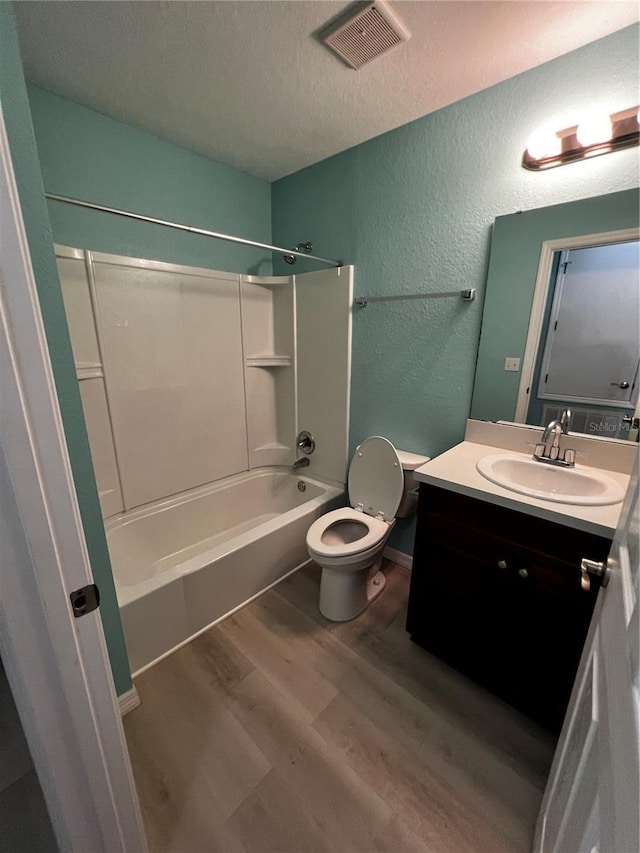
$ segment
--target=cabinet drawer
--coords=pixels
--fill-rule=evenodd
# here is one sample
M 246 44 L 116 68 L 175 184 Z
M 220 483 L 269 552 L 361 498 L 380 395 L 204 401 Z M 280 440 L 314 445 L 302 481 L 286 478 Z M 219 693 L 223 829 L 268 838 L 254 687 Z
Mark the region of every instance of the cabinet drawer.
M 438 543 L 448 547 L 453 543 L 456 549 L 482 560 L 509 574 L 516 574 L 525 581 L 542 583 L 557 590 L 560 595 L 563 590 L 571 594 L 581 590 L 580 560 L 585 556 L 595 560 L 602 560 L 606 558 L 611 543 L 603 539 L 582 544 L 577 543 L 570 549 L 565 547 L 560 555 L 548 553 L 551 549 L 546 542 L 523 536 L 518 542 L 514 537 L 499 535 L 472 527 L 453 519 L 430 513 L 421 522 L 422 545 L 417 554 L 417 567 L 419 571 L 421 560 L 430 560 L 429 553 Z M 562 534 L 554 529 L 551 534 L 557 539 Z M 591 592 L 596 592 L 594 584 Z
M 418 511 L 419 524 L 425 520 L 430 527 L 431 533 L 437 535 L 442 525 L 459 524 L 456 535 L 473 536 L 474 530 L 479 538 L 488 534 L 498 538 L 505 542 L 533 549 L 556 561 L 579 566 L 581 558 L 587 556 L 595 560 L 602 560 L 608 554 L 610 539 L 578 530 L 553 522 L 425 484 L 421 484 Z

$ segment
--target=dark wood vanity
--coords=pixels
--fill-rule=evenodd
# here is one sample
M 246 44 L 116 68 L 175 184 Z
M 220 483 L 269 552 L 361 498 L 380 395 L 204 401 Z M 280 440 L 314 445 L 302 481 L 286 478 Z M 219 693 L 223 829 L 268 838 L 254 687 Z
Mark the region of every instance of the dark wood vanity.
M 600 583 L 592 579 L 590 591 L 581 589 L 580 561 L 583 556 L 597 561 L 606 560 L 611 540 L 431 485 L 421 484 L 407 624 L 411 639 L 555 733 L 560 731 Z

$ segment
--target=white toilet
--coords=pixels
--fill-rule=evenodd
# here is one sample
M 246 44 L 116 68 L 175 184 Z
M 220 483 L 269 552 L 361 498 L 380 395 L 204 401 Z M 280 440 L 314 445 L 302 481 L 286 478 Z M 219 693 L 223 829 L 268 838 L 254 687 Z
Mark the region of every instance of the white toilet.
M 333 621 L 346 621 L 357 616 L 382 592 L 386 580 L 380 569 L 384 545 L 395 523 L 395 518 L 411 515 L 415 509 L 415 497 L 409 493 L 418 486 L 412 471 L 429 461 L 427 457 L 395 449 L 391 442 L 382 437 L 375 436 L 367 439 L 357 448 L 349 468 L 348 487 L 351 506 L 335 510 L 324 515 L 312 524 L 307 534 L 306 541 L 309 554 L 322 568 L 319 608 L 324 616 Z

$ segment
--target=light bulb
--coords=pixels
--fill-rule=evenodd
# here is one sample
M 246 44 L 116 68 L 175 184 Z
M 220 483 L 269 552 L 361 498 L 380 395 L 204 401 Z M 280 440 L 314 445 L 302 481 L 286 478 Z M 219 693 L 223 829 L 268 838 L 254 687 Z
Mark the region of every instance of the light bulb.
M 530 156 L 537 160 L 541 159 L 545 157 L 556 156 L 561 153 L 561 140 L 554 131 L 547 128 L 543 128 L 533 133 L 527 144 L 527 150 Z
M 610 116 L 605 114 L 594 114 L 589 116 L 579 123 L 576 134 L 579 144 L 584 147 L 611 140 L 612 128 Z

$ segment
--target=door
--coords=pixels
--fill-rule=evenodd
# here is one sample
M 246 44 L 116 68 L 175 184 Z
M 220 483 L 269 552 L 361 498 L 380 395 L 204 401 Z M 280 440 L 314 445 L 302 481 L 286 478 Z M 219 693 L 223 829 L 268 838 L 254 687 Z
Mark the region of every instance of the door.
M 2 544 L 0 567 L 0 652 L 60 850 L 86 852 L 145 851 L 146 844 L 98 610 L 75 618 L 68 594 L 92 580 L 44 334 L 3 119 L 0 111 L 0 529 Z
M 562 253 L 542 367 L 538 394 L 540 398 L 633 408 L 637 397 L 640 297 L 638 241 L 571 250 Z
M 600 590 L 540 812 L 533 849 L 538 853 L 633 853 L 640 850 L 640 744 L 638 726 L 639 696 L 639 552 L 638 474 L 635 470 L 631 480 L 609 556 L 610 577 L 608 585 Z

